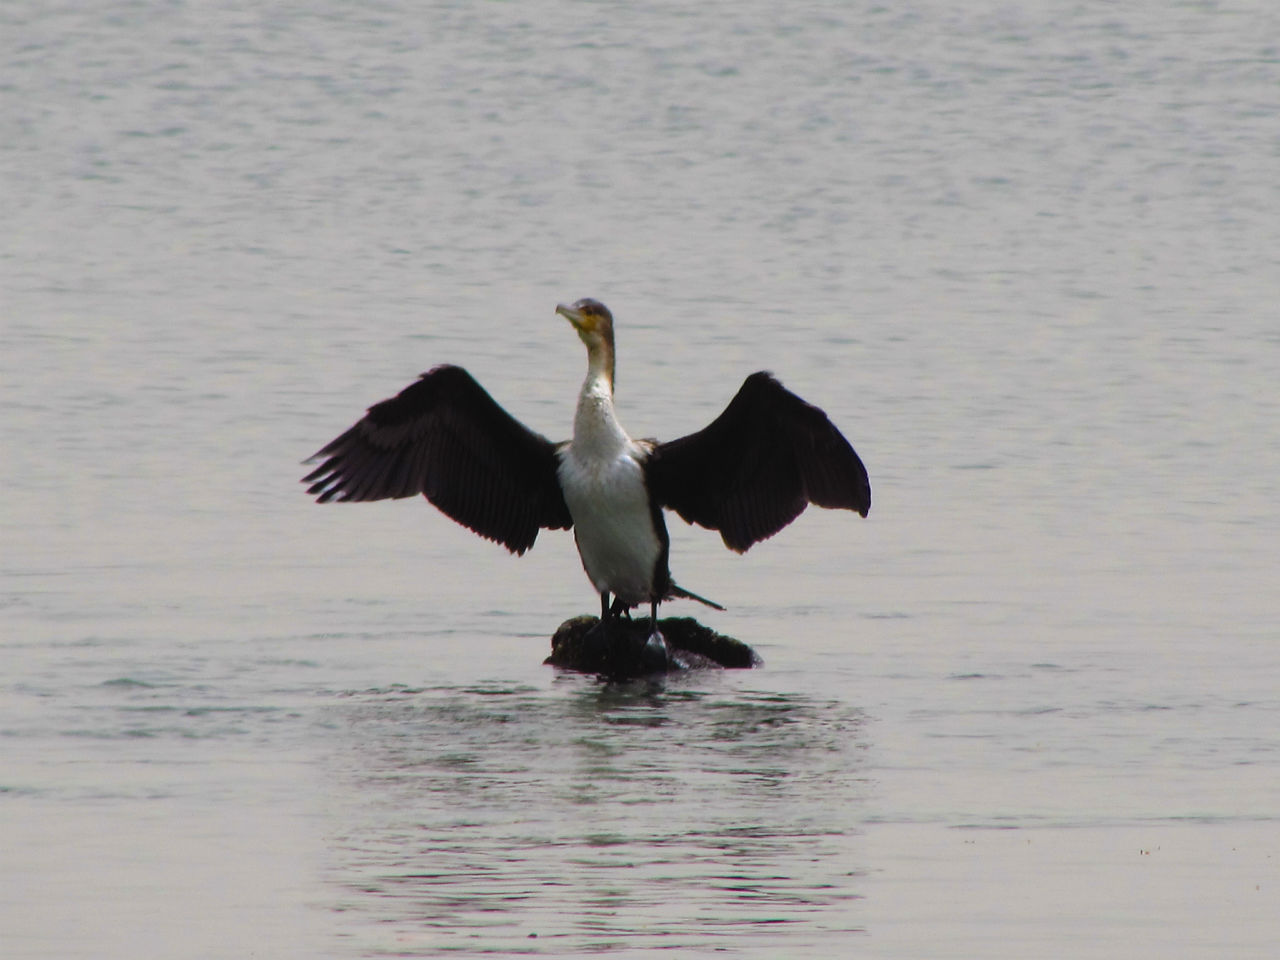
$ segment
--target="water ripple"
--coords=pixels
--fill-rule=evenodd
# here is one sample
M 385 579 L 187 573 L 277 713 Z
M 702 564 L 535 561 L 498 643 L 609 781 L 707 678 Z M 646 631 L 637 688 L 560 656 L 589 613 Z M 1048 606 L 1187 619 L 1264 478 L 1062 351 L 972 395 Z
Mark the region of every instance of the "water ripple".
M 581 954 L 628 949 L 733 948 L 747 937 L 755 950 L 778 938 L 858 929 L 849 905 L 857 894 L 856 823 L 866 780 L 859 756 L 863 715 L 846 705 L 781 694 L 734 694 L 646 686 L 604 687 L 578 681 L 547 694 L 528 690 L 427 689 L 408 697 L 402 689 L 352 695 L 336 706 L 337 747 L 331 759 L 345 804 L 345 829 L 335 837 L 330 876 L 348 918 L 358 917 L 369 946 L 408 955 L 508 953 Z

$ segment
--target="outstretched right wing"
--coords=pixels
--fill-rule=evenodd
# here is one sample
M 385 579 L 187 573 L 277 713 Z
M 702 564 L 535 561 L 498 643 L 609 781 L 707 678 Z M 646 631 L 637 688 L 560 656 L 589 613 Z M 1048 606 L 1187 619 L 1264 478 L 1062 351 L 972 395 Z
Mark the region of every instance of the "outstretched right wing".
M 318 501 L 363 501 L 407 497 L 421 493 L 442 512 L 478 534 L 520 555 L 532 546 L 540 528 L 567 529 L 573 525 L 557 479 L 557 445 L 512 418 L 463 368 L 446 364 L 430 370 L 396 396 L 369 407 L 366 416 L 307 460 L 323 462 L 302 480 Z

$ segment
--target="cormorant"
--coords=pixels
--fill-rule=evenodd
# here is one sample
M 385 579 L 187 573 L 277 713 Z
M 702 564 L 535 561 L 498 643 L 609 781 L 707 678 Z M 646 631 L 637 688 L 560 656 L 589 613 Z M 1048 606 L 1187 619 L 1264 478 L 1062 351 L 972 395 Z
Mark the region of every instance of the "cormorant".
M 455 521 L 520 555 L 532 546 L 540 529 L 573 529 L 584 569 L 600 596 L 602 622 L 644 602 L 650 605 L 653 645 L 665 656 L 656 617 L 658 603 L 671 598 L 689 598 L 724 609 L 675 585 L 668 569 L 669 541 L 662 509 L 672 509 L 688 522 L 719 531 L 727 547 L 739 553 L 784 528 L 810 504 L 852 510 L 866 517 L 872 500 L 867 473 L 858 455 L 822 410 L 791 393 L 767 371 L 750 374 L 726 409 L 707 428 L 666 443 L 631 438 L 618 421 L 613 400 L 615 345 L 612 314 L 600 301 L 588 298 L 555 309 L 574 326 L 588 350 L 588 370 L 578 398 L 572 440 L 556 444 L 512 418 L 461 366 L 437 365 L 395 396 L 370 407 L 365 416 L 309 459 L 322 462 L 302 480 L 319 502 L 374 500 L 422 495 Z

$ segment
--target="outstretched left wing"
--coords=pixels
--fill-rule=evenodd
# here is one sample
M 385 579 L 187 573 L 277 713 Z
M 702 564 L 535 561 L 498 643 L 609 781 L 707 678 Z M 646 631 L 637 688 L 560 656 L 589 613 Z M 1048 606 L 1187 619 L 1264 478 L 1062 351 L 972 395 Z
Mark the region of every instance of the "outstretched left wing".
M 871 491 L 866 469 L 856 452 L 823 411 L 787 390 L 769 373 L 761 371 L 749 376 L 723 413 L 702 430 L 673 441 L 656 445 L 645 467 L 648 487 L 663 506 L 670 507 L 688 522 L 721 532 L 725 545 L 739 553 L 779 531 L 797 517 L 809 503 L 828 508 L 853 509 L 865 518 L 871 506 Z

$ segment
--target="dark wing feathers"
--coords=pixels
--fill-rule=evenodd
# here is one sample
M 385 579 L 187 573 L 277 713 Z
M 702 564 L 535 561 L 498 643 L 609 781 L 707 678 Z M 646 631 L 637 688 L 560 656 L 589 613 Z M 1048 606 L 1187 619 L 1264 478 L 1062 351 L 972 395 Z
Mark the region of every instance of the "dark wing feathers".
M 566 529 L 573 525 L 558 484 L 556 445 L 512 418 L 463 368 L 447 365 L 432 369 L 394 397 L 372 406 L 361 420 L 310 458 L 322 463 L 302 480 L 318 501 L 362 501 L 407 497 L 421 493 L 448 516 L 484 537 L 521 554 L 533 544 L 540 528 Z
M 647 465 L 647 480 L 654 496 L 689 522 L 720 531 L 727 546 L 739 552 L 783 529 L 811 503 L 824 507 L 851 509 L 866 517 L 870 508 L 871 492 L 866 470 L 855 451 L 821 410 L 787 390 L 767 372 L 751 374 L 722 414 L 703 430 L 655 447 Z

